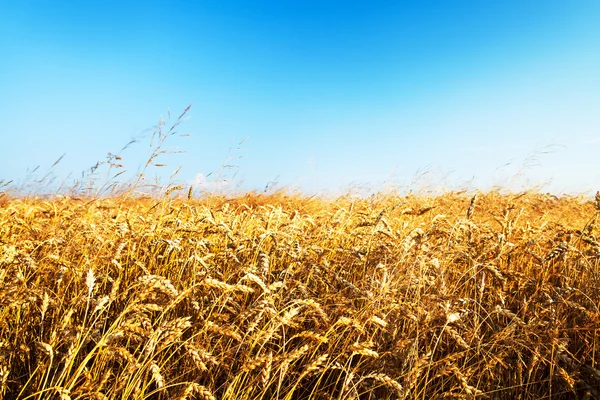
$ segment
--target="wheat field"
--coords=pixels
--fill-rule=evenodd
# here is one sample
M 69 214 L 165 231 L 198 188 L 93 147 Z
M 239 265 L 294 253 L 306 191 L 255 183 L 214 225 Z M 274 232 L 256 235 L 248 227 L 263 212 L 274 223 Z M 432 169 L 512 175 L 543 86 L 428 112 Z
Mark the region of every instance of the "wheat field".
M 600 249 L 596 225 L 600 209 L 600 194 L 593 200 L 528 192 L 516 194 L 480 193 L 475 196 L 453 192 L 434 196 L 373 195 L 367 198 L 313 198 L 281 192 L 270 195 L 248 194 L 232 197 L 163 196 L 134 198 L 130 196 L 30 198 L 5 195 L 0 201 L 0 396 L 6 399 L 424 399 L 440 398 L 539 399 L 600 399 Z

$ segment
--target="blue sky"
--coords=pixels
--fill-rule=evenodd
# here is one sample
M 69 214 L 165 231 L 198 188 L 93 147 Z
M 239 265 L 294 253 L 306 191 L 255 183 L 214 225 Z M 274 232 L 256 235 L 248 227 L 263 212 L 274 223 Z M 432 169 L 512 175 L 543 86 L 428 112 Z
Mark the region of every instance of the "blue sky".
M 141 141 L 121 154 L 126 168 L 133 173 L 147 158 L 150 128 L 170 109 L 175 116 L 191 103 L 190 119 L 181 125 L 180 133 L 191 133 L 191 137 L 174 137 L 169 143 L 186 151 L 163 159 L 167 166 L 155 170 L 165 178 L 182 165 L 178 180 L 209 188 L 231 147 L 246 137 L 242 150 L 234 150 L 237 188 L 262 190 L 269 181 L 308 192 L 331 192 L 356 187 L 379 189 L 417 184 L 446 188 L 487 188 L 498 184 L 515 190 L 545 182 L 544 191 L 580 193 L 600 190 L 600 2 L 594 1 L 340 1 L 174 1 L 166 2 L 2 1 L 0 19 L 0 136 L 0 179 L 23 181 L 27 170 L 39 166 L 42 175 L 61 154 L 67 154 L 53 170 L 59 178 L 80 173 L 111 152 L 116 153 L 133 137 Z M 226 170 L 220 177 L 230 178 L 234 170 Z

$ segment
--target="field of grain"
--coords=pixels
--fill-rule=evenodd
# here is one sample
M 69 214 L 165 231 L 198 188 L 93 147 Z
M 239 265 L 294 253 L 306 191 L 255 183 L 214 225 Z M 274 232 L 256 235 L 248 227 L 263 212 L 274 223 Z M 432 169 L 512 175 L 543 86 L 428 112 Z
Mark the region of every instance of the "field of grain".
M 595 201 L 533 193 L 503 194 L 493 192 L 476 195 L 451 193 L 435 196 L 376 195 L 365 199 L 344 197 L 333 200 L 279 194 L 195 199 L 186 197 L 132 198 L 127 197 L 34 199 L 5 196 L 0 201 L 0 397 L 7 399 L 418 399 L 448 398 L 531 399 L 600 399 L 600 245 L 596 225 L 600 209 L 600 194 Z

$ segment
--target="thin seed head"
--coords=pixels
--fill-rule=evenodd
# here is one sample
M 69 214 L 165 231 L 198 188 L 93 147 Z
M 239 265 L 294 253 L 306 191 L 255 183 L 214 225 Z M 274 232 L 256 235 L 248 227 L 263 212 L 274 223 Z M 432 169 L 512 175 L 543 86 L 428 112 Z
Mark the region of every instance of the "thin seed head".
M 94 288 L 95 282 L 95 277 L 93 272 L 91 268 L 88 271 L 86 278 L 86 284 L 88 288 L 88 296 L 91 296 L 92 293 Z
M 467 211 L 467 218 L 470 219 L 472 217 L 477 199 L 478 194 L 476 193 L 471 199 L 469 207 Z

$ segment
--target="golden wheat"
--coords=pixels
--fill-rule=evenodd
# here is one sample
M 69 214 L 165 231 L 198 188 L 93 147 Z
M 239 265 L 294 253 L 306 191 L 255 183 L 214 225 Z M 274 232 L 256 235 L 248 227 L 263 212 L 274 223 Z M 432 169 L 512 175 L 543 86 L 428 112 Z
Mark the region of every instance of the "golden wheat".
M 183 399 L 285 399 L 566 398 L 598 398 L 600 383 L 600 252 L 599 237 L 593 232 L 600 208 L 598 197 L 588 200 L 531 193 L 510 194 L 478 193 L 470 198 L 452 192 L 435 197 L 379 195 L 364 199 L 348 197 L 329 200 L 279 193 L 268 195 L 247 194 L 234 198 L 194 196 L 192 186 L 185 197 L 177 185 L 166 190 L 164 196 L 135 198 L 133 193 L 86 199 L 63 197 L 48 199 L 2 197 L 0 210 L 0 397 L 10 399 L 80 398 Z

